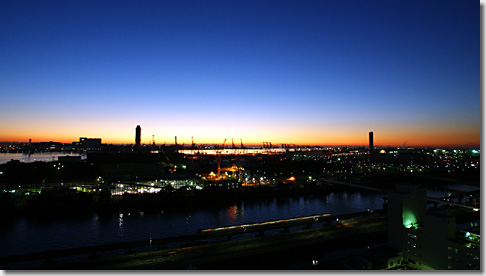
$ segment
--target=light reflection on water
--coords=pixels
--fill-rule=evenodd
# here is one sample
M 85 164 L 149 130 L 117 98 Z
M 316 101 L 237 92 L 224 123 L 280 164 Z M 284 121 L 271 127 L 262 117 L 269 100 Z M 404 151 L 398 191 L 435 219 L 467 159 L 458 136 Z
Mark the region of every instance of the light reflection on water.
M 124 214 L 120 213 L 118 216 L 118 230 L 117 232 L 120 237 L 123 237 L 124 230 L 123 223 L 123 218 Z
M 243 224 L 319 214 L 325 213 L 340 214 L 357 212 L 369 209 L 381 209 L 383 202 L 382 194 L 358 192 L 334 192 L 326 195 L 296 196 L 268 199 L 260 201 L 251 201 L 235 203 L 219 208 L 209 207 L 191 211 L 182 211 L 164 210 L 152 213 L 145 212 L 117 213 L 110 217 L 103 219 L 95 215 L 82 218 L 70 219 L 59 219 L 48 221 L 30 220 L 22 218 L 7 226 L 0 228 L 0 255 L 9 255 L 40 251 L 114 243 L 192 234 L 201 229 Z

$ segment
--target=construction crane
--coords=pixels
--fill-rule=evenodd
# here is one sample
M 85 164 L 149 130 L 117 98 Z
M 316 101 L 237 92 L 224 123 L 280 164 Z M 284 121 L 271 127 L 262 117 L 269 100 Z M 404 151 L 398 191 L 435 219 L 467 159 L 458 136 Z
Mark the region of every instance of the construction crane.
M 176 167 L 175 166 L 170 160 L 163 148 L 160 148 L 162 153 L 164 156 L 167 162 L 171 168 L 170 167 L 169 171 L 171 174 L 175 172 L 176 171 Z
M 241 145 L 241 149 L 244 149 L 243 142 L 242 144 L 242 139 L 240 137 Z
M 220 179 L 221 163 L 221 152 L 224 151 L 224 146 L 227 139 L 225 137 L 225 139 L 222 145 L 221 151 L 218 151 L 217 154 L 217 177 L 218 181 Z
M 232 149 L 236 149 L 233 138 L 232 139 Z

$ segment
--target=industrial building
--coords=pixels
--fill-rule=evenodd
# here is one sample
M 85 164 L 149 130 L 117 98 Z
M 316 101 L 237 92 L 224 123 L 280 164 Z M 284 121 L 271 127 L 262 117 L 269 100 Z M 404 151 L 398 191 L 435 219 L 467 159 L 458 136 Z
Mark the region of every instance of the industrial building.
M 479 224 L 475 222 L 469 222 L 466 228 L 461 228 L 456 225 L 456 217 L 450 214 L 450 209 L 442 208 L 427 208 L 427 202 L 426 189 L 419 185 L 405 184 L 398 184 L 395 191 L 389 193 L 388 214 L 388 246 L 399 252 L 402 258 L 401 262 L 395 262 L 393 266 L 404 265 L 409 269 L 432 270 L 480 270 L 480 241 Z
M 79 140 L 79 142 L 73 142 L 73 144 L 77 149 L 86 150 L 100 150 L 102 147 L 102 139 L 100 138 L 92 138 L 80 137 Z

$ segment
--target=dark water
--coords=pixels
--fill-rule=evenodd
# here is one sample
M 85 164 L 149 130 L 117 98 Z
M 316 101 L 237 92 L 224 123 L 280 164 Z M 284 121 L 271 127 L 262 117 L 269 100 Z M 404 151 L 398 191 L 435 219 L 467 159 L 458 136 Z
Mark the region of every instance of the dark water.
M 11 223 L 0 228 L 0 255 L 9 255 L 41 251 L 106 244 L 183 235 L 194 234 L 197 230 L 202 229 L 297 217 L 324 213 L 341 214 L 363 211 L 369 209 L 382 209 L 383 195 L 378 193 L 358 192 L 334 192 L 326 195 L 312 196 L 298 196 L 281 199 L 272 199 L 255 202 L 245 202 L 227 205 L 217 208 L 207 208 L 190 211 L 162 211 L 154 213 L 133 212 L 129 213 L 117 213 L 107 219 L 101 219 L 95 214 L 86 217 L 73 219 L 54 219 L 50 221 L 20 218 Z
M 223 205 L 219 207 L 203 208 L 191 211 L 163 210 L 153 213 L 132 212 L 128 213 L 115 213 L 111 217 L 102 219 L 95 214 L 80 218 L 72 219 L 59 219 L 45 220 L 20 218 L 9 224 L 0 226 L 0 256 L 95 245 L 154 239 L 182 235 L 194 234 L 197 230 L 224 226 L 235 225 L 328 213 L 336 215 L 364 211 L 368 209 L 374 210 L 383 208 L 383 194 L 379 193 L 354 191 L 356 192 L 335 192 L 324 195 L 306 196 L 299 196 Z M 427 190 L 428 197 L 439 197 L 448 194 L 443 191 Z

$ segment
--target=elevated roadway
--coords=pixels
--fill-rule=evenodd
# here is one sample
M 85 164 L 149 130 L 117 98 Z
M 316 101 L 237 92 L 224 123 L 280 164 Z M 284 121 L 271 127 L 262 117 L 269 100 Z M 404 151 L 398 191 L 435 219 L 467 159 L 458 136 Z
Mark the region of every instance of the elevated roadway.
M 346 182 L 342 181 L 335 180 L 329 179 L 321 179 L 321 181 L 333 184 L 343 185 L 347 186 L 352 187 L 363 189 L 377 192 L 386 193 L 386 192 L 380 189 L 363 185 L 351 183 Z
M 457 194 L 452 196 L 444 197 L 439 199 L 437 198 L 428 197 L 429 202 L 446 204 L 458 207 L 466 208 L 475 210 L 475 211 L 480 209 L 478 207 L 459 203 L 451 201 L 452 200 L 457 198 Z M 363 185 L 350 183 L 342 181 L 334 180 L 322 179 L 322 181 L 334 184 L 342 185 L 346 186 L 359 188 L 382 193 L 386 193 L 387 192 L 376 188 L 375 188 Z M 448 189 L 444 189 L 458 194 L 461 195 L 465 194 L 469 194 L 470 193 Z M 462 198 L 457 199 L 460 201 L 461 199 Z

